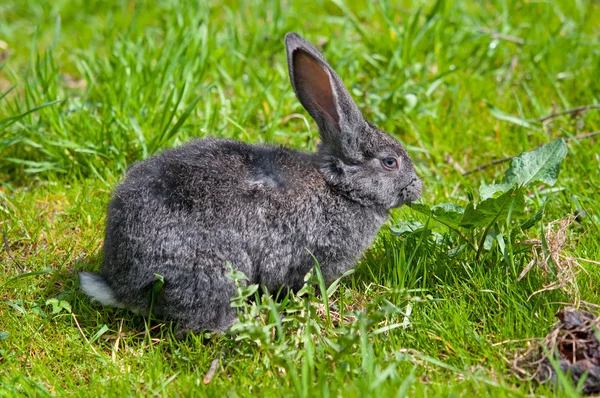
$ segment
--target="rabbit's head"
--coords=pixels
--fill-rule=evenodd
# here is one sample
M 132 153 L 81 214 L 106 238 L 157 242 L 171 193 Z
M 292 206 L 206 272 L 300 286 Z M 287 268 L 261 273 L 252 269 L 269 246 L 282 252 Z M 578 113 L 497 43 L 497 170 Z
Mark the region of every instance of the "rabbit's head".
M 321 171 L 330 186 L 364 205 L 382 207 L 387 210 L 418 199 L 421 193 L 422 184 L 415 172 L 413 164 L 407 152 L 398 141 L 365 120 L 342 81 L 315 47 L 295 33 L 289 33 L 286 37 L 286 43 L 290 80 L 299 101 L 318 124 L 322 142 L 319 148 L 322 159 Z

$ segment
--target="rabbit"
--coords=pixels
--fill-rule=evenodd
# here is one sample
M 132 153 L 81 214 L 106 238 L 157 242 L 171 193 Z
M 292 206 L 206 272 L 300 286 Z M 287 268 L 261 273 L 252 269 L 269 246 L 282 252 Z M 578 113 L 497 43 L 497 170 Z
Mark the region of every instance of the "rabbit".
M 296 33 L 288 33 L 285 38 L 290 82 L 297 98 L 318 125 L 321 141 L 315 153 L 299 151 L 276 145 L 255 145 L 228 139 L 204 138 L 170 149 L 133 165 L 115 190 L 108 207 L 102 265 L 100 274 L 84 272 L 79 273 L 81 290 L 95 300 L 105 305 L 128 308 L 147 314 L 153 300 L 152 312 L 176 324 L 176 336 L 207 331 L 225 332 L 237 321 L 237 313 L 230 305 L 230 298 L 236 293 L 235 284 L 228 276 L 228 264 L 247 275 L 249 284 L 258 284 L 273 292 L 281 288 L 297 291 L 303 286 L 305 277 L 317 259 L 326 282 L 330 283 L 354 266 L 362 254 L 371 244 L 392 209 L 420 198 L 422 183 L 407 152 L 398 141 L 365 120 L 342 81 L 315 47 Z M 159 294 L 152 298 L 157 275 L 162 276 L 164 283 Z

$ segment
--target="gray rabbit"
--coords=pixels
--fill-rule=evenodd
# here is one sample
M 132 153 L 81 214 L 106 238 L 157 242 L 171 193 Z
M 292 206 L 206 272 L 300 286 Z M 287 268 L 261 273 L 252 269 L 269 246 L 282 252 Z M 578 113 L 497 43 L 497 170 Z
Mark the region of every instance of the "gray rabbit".
M 230 307 L 230 298 L 235 292 L 234 282 L 227 277 L 227 262 L 249 277 L 249 283 L 264 285 L 273 293 L 282 287 L 296 290 L 302 287 L 305 275 L 314 265 L 313 255 L 318 261 L 326 281 L 331 282 L 352 267 L 371 243 L 392 209 L 419 198 L 422 186 L 407 152 L 398 141 L 366 121 L 341 80 L 315 47 L 293 32 L 285 37 L 290 81 L 298 99 L 318 125 L 322 142 L 315 154 L 272 145 L 254 145 L 227 139 L 200 139 L 162 153 L 132 166 L 125 179 L 116 189 L 108 208 L 103 264 L 100 274 L 80 272 L 80 284 L 83 291 L 101 304 L 128 308 L 147 313 L 151 304 L 156 273 L 165 278 L 162 290 L 154 300 L 153 312 L 177 323 L 178 335 L 206 330 L 225 331 L 236 321 L 236 311 Z

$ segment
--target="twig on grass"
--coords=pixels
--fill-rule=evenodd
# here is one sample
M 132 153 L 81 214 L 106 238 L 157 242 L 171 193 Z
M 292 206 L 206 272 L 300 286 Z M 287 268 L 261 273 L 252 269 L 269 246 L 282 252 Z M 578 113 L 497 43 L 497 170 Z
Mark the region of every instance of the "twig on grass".
M 78 321 L 74 313 L 71 313 L 72 316 L 75 322 L 78 329 L 85 340 L 94 352 L 96 355 L 100 356 L 100 355 L 90 342 L 88 339 L 80 326 Z
M 600 135 L 600 131 L 594 131 L 596 132 L 592 132 L 576 136 L 571 138 L 571 137 L 566 138 L 565 140 L 568 142 L 575 140 L 578 140 L 590 138 L 595 136 Z
M 462 176 L 466 176 L 485 169 L 489 167 L 509 161 L 519 155 L 514 155 L 512 156 L 511 156 L 499 159 L 496 159 L 488 163 L 479 166 L 473 169 L 466 171 L 462 173 Z
M 479 166 L 473 169 L 463 172 L 461 176 L 466 176 L 485 169 L 495 165 L 507 162 L 520 155 L 515 155 L 499 159 L 496 159 L 490 162 Z M 564 138 L 566 142 L 577 141 L 594 137 L 595 136 L 600 135 L 600 131 L 596 131 L 576 136 Z M 538 144 L 535 149 L 542 147 Z
M 590 259 L 582 258 L 575 258 L 575 260 L 580 261 L 586 262 L 597 265 L 600 265 L 600 263 L 599 261 L 595 261 Z
M 209 369 L 205 375 L 203 379 L 203 383 L 206 385 L 210 383 L 215 375 L 216 373 L 217 368 L 220 363 L 221 360 L 224 356 L 224 351 L 221 351 L 217 356 L 211 363 Z
M 560 116 L 567 115 L 577 115 L 585 112 L 592 109 L 600 109 L 600 104 L 593 104 L 589 105 L 585 105 L 557 112 L 538 118 L 531 120 L 537 122 L 542 122 L 542 123 Z
M 498 342 L 492 344 L 490 345 L 494 347 L 499 346 L 516 343 L 529 342 L 533 340 L 535 340 L 535 338 L 526 338 L 524 339 L 511 339 Z M 537 340 L 542 340 L 541 338 Z
M 305 116 L 299 113 L 292 113 L 282 118 L 282 123 L 284 124 L 288 122 L 290 120 L 296 118 L 305 120 L 306 118 Z
M 111 355 L 113 363 L 114 362 L 116 362 L 116 353 L 118 352 L 120 341 L 122 334 L 122 330 L 124 319 L 122 317 L 117 335 L 116 341 L 115 341 Z
M 492 39 L 496 39 L 511 42 L 516 44 L 520 46 L 521 46 L 527 43 L 524 39 L 517 37 L 503 34 L 499 32 L 494 31 L 487 29 L 477 27 L 475 30 L 481 33 L 483 33 L 489 35 Z
M 24 268 L 20 263 L 20 262 L 15 259 L 11 253 L 9 247 L 7 235 L 5 230 L 3 226 L 2 230 L 4 242 L 5 249 L 8 256 L 17 266 L 20 270 L 22 272 L 24 272 Z

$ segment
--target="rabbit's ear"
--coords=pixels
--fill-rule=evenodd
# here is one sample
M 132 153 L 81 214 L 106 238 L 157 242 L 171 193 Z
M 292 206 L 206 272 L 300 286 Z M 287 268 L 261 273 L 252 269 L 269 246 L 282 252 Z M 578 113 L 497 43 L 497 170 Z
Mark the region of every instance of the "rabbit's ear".
M 359 155 L 358 146 L 358 135 L 364 129 L 360 128 L 365 124 L 363 116 L 342 81 L 333 70 L 319 51 L 311 44 L 295 33 L 287 33 L 285 40 L 287 50 L 288 66 L 291 83 L 298 99 L 319 126 L 323 142 L 329 151 L 336 156 L 353 158 Z

